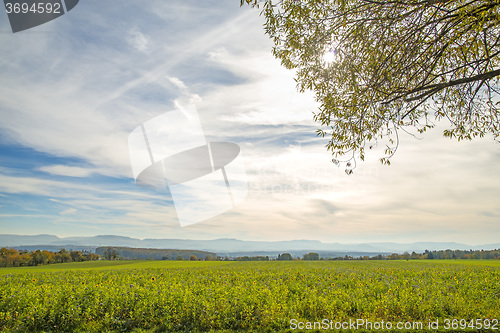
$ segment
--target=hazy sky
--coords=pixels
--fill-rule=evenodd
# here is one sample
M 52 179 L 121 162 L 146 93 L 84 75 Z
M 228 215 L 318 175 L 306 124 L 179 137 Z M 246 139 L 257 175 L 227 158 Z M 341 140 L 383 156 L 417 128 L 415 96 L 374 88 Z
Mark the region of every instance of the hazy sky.
M 271 240 L 314 239 L 329 242 L 391 241 L 396 242 L 431 241 L 456 241 L 472 245 L 498 242 L 500 234 L 500 147 L 489 137 L 471 142 L 456 142 L 442 137 L 443 123 L 418 139 L 402 134 L 400 147 L 389 168 L 378 163 L 379 151 L 371 152 L 350 177 L 334 165 L 324 147 L 326 141 L 316 137 L 312 115 L 317 107 L 312 94 L 297 94 L 292 73 L 284 69 L 271 55 L 272 44 L 264 32 L 259 11 L 240 6 L 238 0 L 188 1 L 108 1 L 86 0 L 62 17 L 33 29 L 12 34 L 5 12 L 0 13 L 0 207 L 0 233 L 27 234 L 47 233 L 62 236 L 88 236 L 110 234 L 142 238 L 161 238 Z M 195 103 L 206 138 L 211 141 L 225 141 L 239 144 L 246 166 L 249 191 L 246 200 L 232 210 L 200 223 L 181 228 L 169 194 L 139 188 L 133 179 L 128 150 L 128 136 L 141 123 L 175 108 L 176 104 Z

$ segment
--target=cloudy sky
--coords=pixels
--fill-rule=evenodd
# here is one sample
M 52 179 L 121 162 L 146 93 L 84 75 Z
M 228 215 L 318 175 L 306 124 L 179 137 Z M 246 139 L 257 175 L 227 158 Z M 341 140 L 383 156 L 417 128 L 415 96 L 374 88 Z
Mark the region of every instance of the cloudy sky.
M 0 233 L 32 235 L 43 233 L 65 236 L 89 236 L 110 234 L 140 238 L 158 238 L 272 240 L 313 239 L 328 242 L 373 242 L 456 241 L 472 245 L 498 242 L 500 234 L 500 148 L 490 137 L 470 142 L 455 142 L 441 137 L 444 124 L 418 138 L 402 134 L 400 147 L 390 167 L 382 166 L 376 150 L 348 176 L 332 162 L 324 147 L 325 141 L 316 137 L 312 115 L 317 106 L 312 95 L 297 93 L 292 73 L 282 68 L 270 53 L 272 45 L 262 27 L 263 19 L 257 10 L 240 8 L 238 0 L 185 1 L 108 1 L 86 0 L 62 17 L 32 29 L 12 34 L 6 13 L 0 14 Z M 184 227 L 180 226 L 174 202 L 168 192 L 141 188 L 134 183 L 127 138 L 135 128 L 153 118 L 185 105 L 195 105 L 207 141 L 233 142 L 239 145 L 246 170 L 248 193 L 246 199 L 234 208 L 207 220 Z

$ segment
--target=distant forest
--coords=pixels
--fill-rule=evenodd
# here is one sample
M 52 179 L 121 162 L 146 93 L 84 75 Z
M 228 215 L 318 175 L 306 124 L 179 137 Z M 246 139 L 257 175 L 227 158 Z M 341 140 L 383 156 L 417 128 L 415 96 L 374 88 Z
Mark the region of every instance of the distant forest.
M 134 259 L 167 260 L 216 260 L 217 256 L 215 253 L 205 251 L 189 250 L 158 249 L 142 248 L 118 247 L 100 247 L 96 249 L 96 254 L 97 254 L 109 260 L 118 259 Z
M 379 255 L 371 258 L 365 257 L 359 258 L 357 259 L 384 260 L 414 260 L 437 259 L 500 259 L 500 249 L 490 250 L 486 251 L 482 250 L 451 250 L 447 250 L 431 251 L 426 250 L 425 252 L 420 254 L 413 252 L 411 254 L 407 252 L 400 254 L 394 253 L 390 255 L 384 256 Z M 350 259 L 355 259 L 353 258 L 347 258 Z
M 417 260 L 440 259 L 500 259 L 500 250 L 496 250 L 482 251 L 476 250 L 452 250 L 426 251 L 420 254 L 415 252 L 410 253 L 406 252 L 402 254 L 395 253 L 388 255 L 365 256 L 354 257 L 347 255 L 342 257 L 326 258 L 320 257 L 318 253 L 313 252 L 306 254 L 301 258 L 294 258 L 288 253 L 279 254 L 276 260 L 282 261 L 291 260 Z M 259 256 L 251 257 L 247 256 L 233 258 L 233 260 L 240 261 L 265 261 L 272 260 L 268 257 Z
M 451 259 L 500 259 L 500 250 L 481 251 L 477 250 L 454 250 L 426 251 L 420 254 L 415 252 L 399 254 L 395 253 L 389 255 L 365 256 L 356 257 L 348 256 L 332 258 L 322 258 L 318 254 L 313 252 L 306 254 L 301 258 L 294 258 L 288 253 L 283 253 L 274 258 L 259 256 L 251 257 L 247 256 L 232 258 L 218 256 L 214 253 L 205 251 L 187 250 L 154 249 L 121 247 L 98 247 L 95 253 L 83 251 L 68 251 L 62 248 L 59 252 L 54 252 L 43 250 L 29 251 L 4 248 L 0 248 L 0 267 L 10 267 L 33 266 L 58 263 L 90 261 L 95 260 L 132 260 L 136 259 L 157 260 L 233 260 L 237 261 L 302 260 L 428 260 Z

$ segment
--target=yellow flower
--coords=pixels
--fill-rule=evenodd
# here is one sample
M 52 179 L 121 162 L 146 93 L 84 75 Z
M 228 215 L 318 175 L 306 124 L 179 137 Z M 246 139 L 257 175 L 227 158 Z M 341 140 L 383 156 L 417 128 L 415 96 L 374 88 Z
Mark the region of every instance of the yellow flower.
M 156 280 L 155 277 L 151 277 L 151 281 L 155 281 Z

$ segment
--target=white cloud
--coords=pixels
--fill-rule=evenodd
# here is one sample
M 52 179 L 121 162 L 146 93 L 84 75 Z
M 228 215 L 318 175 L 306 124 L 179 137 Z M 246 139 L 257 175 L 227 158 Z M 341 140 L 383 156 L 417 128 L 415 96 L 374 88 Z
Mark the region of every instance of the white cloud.
M 187 87 L 184 83 L 183 81 L 176 77 L 173 77 L 167 76 L 167 79 L 177 87 L 180 89 L 187 89 Z
M 94 171 L 90 169 L 80 167 L 76 167 L 63 165 L 51 165 L 49 166 L 44 166 L 39 168 L 40 171 L 46 172 L 53 175 L 57 175 L 73 177 L 87 177 L 91 175 Z
M 141 52 L 146 53 L 148 52 L 149 39 L 142 33 L 136 28 L 132 28 L 129 32 L 127 36 L 127 41 L 132 47 Z
M 77 213 L 77 210 L 74 208 L 69 208 L 65 210 L 60 212 L 60 215 L 73 215 Z

